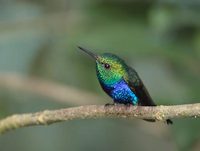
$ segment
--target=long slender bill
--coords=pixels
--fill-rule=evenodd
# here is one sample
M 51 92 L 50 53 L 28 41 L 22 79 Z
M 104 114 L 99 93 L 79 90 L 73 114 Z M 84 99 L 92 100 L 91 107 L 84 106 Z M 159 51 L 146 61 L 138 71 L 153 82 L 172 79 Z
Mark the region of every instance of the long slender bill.
M 78 46 L 78 48 L 86 53 L 94 59 L 96 60 L 98 57 L 99 56 L 86 49 L 82 47 Z

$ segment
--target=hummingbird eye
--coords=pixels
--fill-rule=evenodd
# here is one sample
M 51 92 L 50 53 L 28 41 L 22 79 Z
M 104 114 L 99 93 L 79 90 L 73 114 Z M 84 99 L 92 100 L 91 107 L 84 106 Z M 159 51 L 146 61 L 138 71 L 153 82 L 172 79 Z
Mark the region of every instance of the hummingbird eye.
M 105 62 L 104 66 L 106 69 L 110 69 L 110 65 L 106 63 Z

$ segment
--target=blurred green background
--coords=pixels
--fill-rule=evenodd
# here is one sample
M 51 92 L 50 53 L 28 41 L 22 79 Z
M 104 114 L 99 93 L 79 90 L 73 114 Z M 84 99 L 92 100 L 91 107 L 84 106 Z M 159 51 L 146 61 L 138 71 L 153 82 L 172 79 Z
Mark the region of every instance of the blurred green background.
M 74 88 L 85 92 L 89 92 L 101 97 L 103 101 L 95 102 L 92 104 L 105 104 L 112 100 L 104 94 L 99 85 L 95 75 L 95 70 L 93 61 L 83 53 L 77 50 L 77 44 L 99 53 L 106 52 L 114 53 L 120 56 L 133 67 L 137 70 L 155 101 L 158 104 L 162 104 L 166 105 L 175 104 L 194 103 L 199 101 L 200 95 L 199 91 L 200 85 L 200 0 L 132 0 L 55 0 L 0 0 L 0 73 L 4 74 L 29 76 Z M 158 151 L 162 150 L 181 151 L 200 151 L 200 133 L 199 129 L 200 123 L 200 119 L 178 119 L 174 120 L 174 125 L 168 126 L 162 123 L 150 123 L 140 120 L 104 119 L 96 120 L 78 120 L 60 123 L 49 126 L 34 127 L 19 129 L 0 136 L 0 151 L 7 151 L 19 150 L 24 151 L 64 151 L 68 150 L 79 151 L 125 150 Z M 34 112 L 46 109 L 55 109 L 86 104 L 91 104 L 92 100 L 87 103 L 87 99 L 78 94 L 79 103 L 68 100 L 64 103 L 60 103 L 54 99 L 41 95 L 37 95 L 33 93 L 10 88 L 0 84 L 0 118 L 16 113 Z

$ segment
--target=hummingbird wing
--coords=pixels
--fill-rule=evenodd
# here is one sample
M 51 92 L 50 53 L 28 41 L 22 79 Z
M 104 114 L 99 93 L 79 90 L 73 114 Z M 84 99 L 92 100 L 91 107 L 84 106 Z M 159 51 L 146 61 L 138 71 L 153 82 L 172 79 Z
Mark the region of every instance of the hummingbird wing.
M 153 101 L 151 97 L 143 83 L 136 71 L 133 68 L 129 67 L 128 68 L 128 73 L 124 78 L 124 79 L 130 88 L 135 94 L 138 97 L 139 101 L 139 105 L 144 106 L 156 106 L 156 105 Z
M 135 94 L 138 97 L 139 101 L 139 105 L 144 106 L 156 106 L 156 104 L 155 104 L 147 90 L 142 81 L 137 73 L 133 68 L 129 67 L 128 68 L 128 73 L 124 78 L 124 79 L 127 83 L 130 88 Z M 173 121 L 169 119 L 167 119 L 166 122 L 168 124 L 173 124 Z M 155 120 L 151 119 L 143 119 L 150 122 L 155 122 Z

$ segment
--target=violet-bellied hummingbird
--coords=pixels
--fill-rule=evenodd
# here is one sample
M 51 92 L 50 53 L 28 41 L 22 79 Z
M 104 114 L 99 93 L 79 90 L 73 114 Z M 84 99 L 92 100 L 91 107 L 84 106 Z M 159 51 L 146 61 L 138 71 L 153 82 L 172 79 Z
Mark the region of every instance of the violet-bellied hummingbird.
M 78 47 L 78 48 L 86 53 L 94 59 L 96 63 L 96 71 L 99 82 L 102 88 L 113 100 L 115 104 L 135 105 L 144 106 L 156 106 L 156 105 L 152 99 L 146 88 L 143 83 L 138 74 L 134 69 L 126 64 L 125 61 L 116 55 L 110 53 L 96 54 L 84 48 L 80 47 Z M 173 124 L 173 123 L 170 119 L 166 119 L 167 124 Z M 151 122 L 155 122 L 155 120 L 151 119 L 143 119 Z

